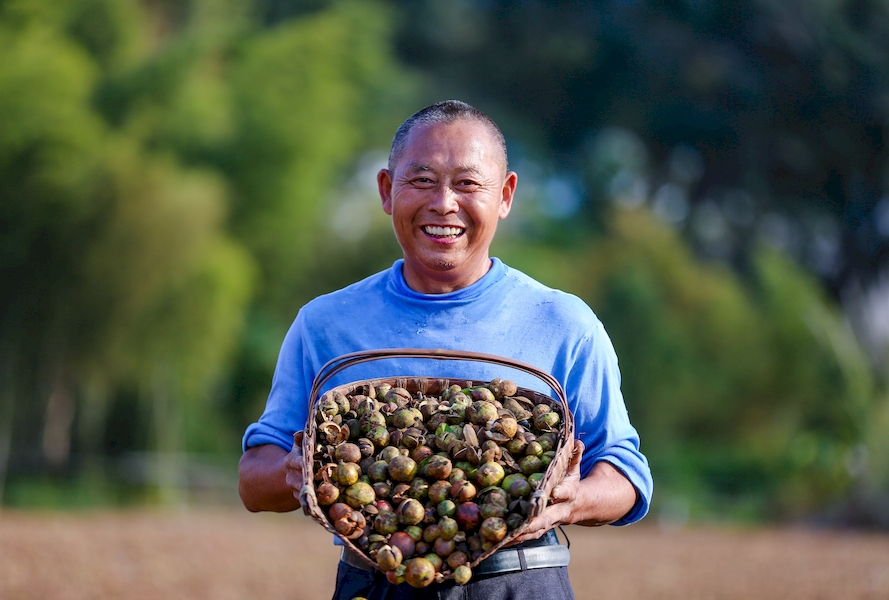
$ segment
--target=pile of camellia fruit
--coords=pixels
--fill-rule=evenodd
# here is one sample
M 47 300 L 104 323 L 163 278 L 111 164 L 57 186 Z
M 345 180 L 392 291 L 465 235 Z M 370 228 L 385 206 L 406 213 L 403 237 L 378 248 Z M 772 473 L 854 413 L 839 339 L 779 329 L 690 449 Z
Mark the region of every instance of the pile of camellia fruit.
M 512 381 L 495 379 L 486 384 L 465 388 L 453 384 L 439 395 L 412 394 L 405 389 L 387 384 L 363 385 L 350 395 L 331 390 L 320 397 L 315 406 L 316 444 L 312 462 L 316 501 L 338 535 L 348 540 L 395 585 L 405 582 L 417 588 L 452 578 L 463 585 L 472 577 L 471 565 L 528 519 L 529 499 L 555 456 L 562 429 L 562 405 L 535 394 L 535 401 L 519 394 Z

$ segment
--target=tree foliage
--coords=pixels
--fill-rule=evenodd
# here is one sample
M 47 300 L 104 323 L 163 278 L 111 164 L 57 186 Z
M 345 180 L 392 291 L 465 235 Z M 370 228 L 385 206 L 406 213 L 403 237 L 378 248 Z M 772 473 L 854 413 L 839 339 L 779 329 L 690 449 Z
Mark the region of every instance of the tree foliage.
M 672 214 L 701 252 L 742 263 L 751 260 L 760 237 L 770 237 L 820 278 L 836 296 L 851 282 L 873 278 L 889 250 L 889 214 L 886 137 L 889 117 L 886 107 L 889 6 L 880 0 L 825 2 L 772 0 L 677 2 L 642 0 L 631 2 L 440 2 L 433 0 L 398 0 L 405 18 L 399 28 L 399 51 L 406 62 L 431 73 L 431 96 L 458 96 L 489 107 L 516 146 L 577 181 L 585 205 L 595 214 L 607 209 L 601 187 L 586 163 L 587 149 L 603 129 L 615 127 L 635 133 L 645 149 L 651 166 L 664 164 L 652 174 L 646 194 L 657 205 L 682 205 L 682 211 Z M 690 153 L 701 172 L 656 196 L 663 183 L 671 183 L 670 165 Z M 719 219 L 725 231 L 714 238 L 694 226 L 698 218 Z M 626 174 L 605 183 L 620 189 Z
M 399 122 L 427 102 L 455 96 L 478 105 L 503 126 L 521 183 L 511 216 L 501 226 L 494 252 L 543 281 L 582 296 L 603 320 L 620 356 L 625 397 L 657 480 L 656 510 L 685 505 L 699 515 L 794 516 L 814 513 L 848 498 L 880 498 L 889 485 L 885 429 L 889 412 L 882 382 L 832 298 L 885 251 L 889 219 L 885 174 L 885 4 L 875 2 L 546 3 L 319 0 L 7 0 L 0 3 L 0 387 L 0 480 L 22 489 L 33 474 L 66 472 L 91 484 L 109 475 L 89 457 L 152 456 L 145 482 L 161 501 L 177 502 L 194 452 L 237 452 L 239 436 L 262 409 L 281 339 L 302 302 L 388 266 L 400 253 L 375 193 L 374 175 Z
M 675 230 L 644 210 L 616 211 L 610 216 L 607 236 L 579 247 L 569 254 L 570 270 L 550 270 L 548 260 L 518 252 L 514 260 L 553 285 L 567 289 L 586 299 L 602 320 L 614 342 L 622 369 L 622 390 L 663 494 L 658 501 L 659 507 L 678 499 L 699 515 L 733 514 L 742 518 L 777 518 L 810 513 L 840 500 L 858 477 L 876 477 L 876 470 L 866 474 L 847 468 L 866 438 L 864 432 L 877 405 L 876 388 L 866 360 L 843 319 L 814 278 L 771 248 L 758 251 L 754 277 L 746 282 L 724 264 L 699 262 Z
M 39 455 L 46 464 L 62 467 L 70 463 L 71 450 L 102 454 L 109 416 L 122 401 L 140 425 L 147 448 L 158 452 L 156 480 L 168 493 L 183 475 L 184 464 L 169 460 L 187 449 L 216 451 L 237 446 L 237 432 L 217 435 L 224 424 L 213 396 L 229 374 L 250 311 L 292 318 L 290 294 L 311 264 L 318 239 L 319 204 L 336 172 L 347 169 L 352 157 L 379 133 L 380 102 L 398 99 L 400 92 L 383 89 L 381 73 L 390 70 L 384 22 L 365 4 L 343 4 L 303 21 L 266 30 L 256 27 L 247 2 L 190 2 L 187 6 L 147 5 L 127 0 L 83 0 L 71 3 L 32 0 L 0 4 L 0 43 L 5 57 L 0 72 L 0 159 L 3 289 L 0 300 L 2 361 L 10 367 L 3 388 L 3 446 L 18 466 Z

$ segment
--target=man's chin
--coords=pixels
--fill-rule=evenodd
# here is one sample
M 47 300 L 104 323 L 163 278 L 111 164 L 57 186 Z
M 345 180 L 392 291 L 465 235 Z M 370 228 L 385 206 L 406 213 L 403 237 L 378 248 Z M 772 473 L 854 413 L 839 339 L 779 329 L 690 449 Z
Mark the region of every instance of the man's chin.
M 430 265 L 433 269 L 441 271 L 449 271 L 453 270 L 457 266 L 454 261 L 443 258 L 431 261 Z

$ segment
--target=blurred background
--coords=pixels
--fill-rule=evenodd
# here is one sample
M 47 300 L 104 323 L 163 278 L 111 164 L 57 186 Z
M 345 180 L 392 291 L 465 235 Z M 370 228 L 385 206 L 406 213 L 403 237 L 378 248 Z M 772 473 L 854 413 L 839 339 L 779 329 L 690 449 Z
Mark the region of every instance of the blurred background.
M 655 475 L 656 490 L 650 518 L 662 522 L 810 523 L 889 529 L 889 151 L 889 4 L 884 0 L 614 0 L 590 2 L 420 0 L 1 0 L 0 22 L 0 501 L 9 508 L 237 505 L 236 470 L 242 432 L 263 410 L 280 342 L 298 309 L 308 300 L 391 265 L 401 255 L 376 194 L 375 172 L 384 164 L 394 130 L 409 114 L 439 99 L 458 98 L 480 107 L 502 126 L 520 183 L 513 214 L 501 226 L 493 253 L 547 284 L 581 295 L 603 320 L 620 358 L 626 401 Z

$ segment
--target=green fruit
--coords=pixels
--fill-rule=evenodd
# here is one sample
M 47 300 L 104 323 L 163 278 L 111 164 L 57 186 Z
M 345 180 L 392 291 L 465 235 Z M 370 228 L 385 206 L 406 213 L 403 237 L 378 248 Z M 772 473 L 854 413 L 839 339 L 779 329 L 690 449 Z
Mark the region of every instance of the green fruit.
M 451 486 L 450 482 L 443 480 L 435 482 L 429 486 L 428 493 L 428 497 L 431 502 L 437 505 L 448 498 Z
M 519 473 L 514 473 L 505 477 L 501 485 L 502 488 L 515 498 L 523 497 L 529 495 L 532 491 L 531 486 L 525 477 Z
M 470 581 L 472 574 L 471 568 L 466 565 L 460 565 L 454 569 L 454 578 L 456 583 L 460 585 L 464 585 Z
M 373 503 L 376 499 L 376 495 L 373 488 L 370 484 L 363 482 L 357 482 L 347 488 L 343 494 L 346 503 L 354 509 L 359 509 L 365 505 Z
M 476 482 L 480 488 L 485 488 L 491 486 L 498 485 L 505 478 L 505 472 L 503 466 L 497 462 L 487 462 L 478 467 L 476 471 Z
M 361 475 L 361 467 L 355 463 L 349 462 L 342 462 L 337 466 L 336 473 L 336 478 L 338 483 L 342 486 L 350 486 L 356 483 Z
M 436 512 L 443 517 L 452 517 L 456 509 L 456 505 L 451 499 L 445 499 L 438 503 L 436 508 Z
M 530 455 L 523 457 L 519 463 L 519 467 L 523 474 L 528 475 L 539 472 L 543 469 L 543 463 L 540 457 Z
M 413 587 L 418 588 L 422 588 L 428 586 L 434 581 L 435 575 L 435 567 L 428 559 L 421 557 L 411 559 L 408 563 L 407 562 L 404 576 L 407 583 Z

